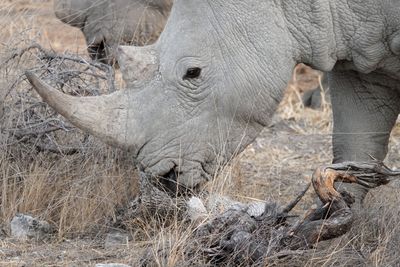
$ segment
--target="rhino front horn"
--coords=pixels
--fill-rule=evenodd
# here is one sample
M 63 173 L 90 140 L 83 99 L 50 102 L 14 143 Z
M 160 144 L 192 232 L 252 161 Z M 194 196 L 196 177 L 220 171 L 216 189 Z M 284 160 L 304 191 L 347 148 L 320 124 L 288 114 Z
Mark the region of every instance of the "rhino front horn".
M 129 109 L 127 105 L 129 98 L 129 92 L 125 91 L 118 91 L 110 95 L 86 97 L 76 97 L 64 94 L 40 80 L 36 75 L 31 72 L 26 72 L 27 78 L 45 102 L 46 102 L 59 113 L 67 119 L 74 125 L 82 130 L 87 132 L 99 138 L 110 145 L 127 148 L 134 146 L 137 140 L 132 140 L 132 136 L 127 137 L 128 117 Z M 129 122 L 131 123 L 132 119 L 131 117 Z
M 124 80 L 128 87 L 142 87 L 145 83 L 153 78 L 156 74 L 158 67 L 158 58 L 156 52 L 153 45 L 141 47 L 129 46 L 119 46 L 117 53 L 117 58 L 122 74 Z

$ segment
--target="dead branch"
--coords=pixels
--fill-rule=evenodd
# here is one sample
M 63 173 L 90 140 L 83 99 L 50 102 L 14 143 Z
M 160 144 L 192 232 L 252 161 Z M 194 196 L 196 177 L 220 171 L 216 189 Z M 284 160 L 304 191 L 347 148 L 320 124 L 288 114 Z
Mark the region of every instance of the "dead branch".
M 63 122 L 62 118 L 45 105 L 41 101 L 25 82 L 25 76 L 17 74 L 5 90 L 5 95 L 2 100 L 1 114 L 3 123 L 0 130 L 9 140 L 2 145 L 13 145 L 24 144 L 20 147 L 30 151 L 47 152 L 68 155 L 74 154 L 80 151 L 84 145 L 81 141 L 77 142 L 72 140 L 84 140 L 84 134 L 77 131 L 72 131 L 73 127 Z M 13 50 L 0 66 L 0 71 L 7 73 L 18 66 L 22 62 L 29 61 L 34 67 L 30 69 L 41 73 L 41 77 L 56 88 L 70 95 L 90 96 L 115 91 L 115 73 L 111 66 L 77 56 L 66 54 L 60 54 L 44 48 L 35 42 L 25 47 Z M 66 133 L 73 138 L 65 138 Z M 58 138 L 61 134 L 62 138 Z
M 51 145 L 51 144 L 36 143 L 35 146 L 38 152 L 47 152 L 64 155 L 71 155 L 79 153 L 81 150 L 81 148 L 77 147 L 61 147 L 56 144 Z
M 3 66 L 9 64 L 13 60 L 17 58 L 21 58 L 24 54 L 33 50 L 38 50 L 39 52 L 38 58 L 45 60 L 69 60 L 80 64 L 89 65 L 104 71 L 109 71 L 113 74 L 115 72 L 111 71 L 112 67 L 108 65 L 96 61 L 88 60 L 83 59 L 85 58 L 64 54 L 58 54 L 52 51 L 48 50 L 44 48 L 40 45 L 36 43 L 34 43 L 29 46 L 21 49 L 15 52 L 0 64 Z
M 294 248 L 309 247 L 320 241 L 327 240 L 340 236 L 348 232 L 352 225 L 354 217 L 350 207 L 354 202 L 354 198 L 347 192 L 338 192 L 334 186 L 336 181 L 359 184 L 368 188 L 373 188 L 388 183 L 391 178 L 400 175 L 400 171 L 393 171 L 379 161 L 375 161 L 366 163 L 350 162 L 345 162 L 322 167 L 318 168 L 314 173 L 312 179 L 313 187 L 324 206 L 310 212 L 298 226 L 290 232 L 292 241 L 288 245 Z
M 306 193 L 310 187 L 311 185 L 311 183 L 308 183 L 306 187 L 305 187 L 303 191 L 301 191 L 299 195 L 283 209 L 282 212 L 283 214 L 287 214 L 292 211 L 295 206 L 299 203 Z
M 9 129 L 8 130 L 8 131 L 12 131 L 12 134 L 18 138 L 22 138 L 25 136 L 35 135 L 36 136 L 45 134 L 60 130 L 62 128 L 57 126 L 54 126 L 50 127 L 42 129 L 36 129 L 28 128 L 20 129 L 16 129 L 13 131 Z
M 391 179 L 399 175 L 400 171 L 392 171 L 381 162 L 376 161 L 369 163 L 348 162 L 321 167 L 314 172 L 312 179 L 313 187 L 324 206 L 320 207 L 314 207 L 295 222 L 289 222 L 284 215 L 289 213 L 307 191 L 308 187 L 293 201 L 283 208 L 275 203 L 267 203 L 263 214 L 258 217 L 251 216 L 248 211 L 248 205 L 234 205 L 221 214 L 211 214 L 209 220 L 198 226 L 194 233 L 194 244 L 186 249 L 187 256 L 198 255 L 200 251 L 207 260 L 217 266 L 221 265 L 234 266 L 264 266 L 265 261 L 272 258 L 279 258 L 296 254 L 301 254 L 306 250 L 313 247 L 318 242 L 338 237 L 348 232 L 352 225 L 354 218 L 351 208 L 353 200 L 349 193 L 339 192 L 335 189 L 335 182 L 339 181 L 358 184 L 371 188 L 387 183 Z M 157 201 L 157 207 L 163 203 L 175 203 L 164 198 L 172 198 L 165 193 Z M 149 198 L 144 206 L 154 208 L 148 203 L 154 200 Z M 181 199 L 178 206 L 181 211 L 184 206 Z M 154 195 L 154 189 L 150 192 Z

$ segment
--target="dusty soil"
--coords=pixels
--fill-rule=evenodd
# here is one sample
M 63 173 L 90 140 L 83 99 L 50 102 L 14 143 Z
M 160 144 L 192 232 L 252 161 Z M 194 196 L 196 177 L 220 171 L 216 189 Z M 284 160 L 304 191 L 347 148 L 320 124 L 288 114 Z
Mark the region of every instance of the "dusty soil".
M 331 162 L 331 114 L 329 104 L 325 103 L 324 107 L 319 110 L 306 109 L 302 105 L 300 99 L 301 92 L 317 87 L 319 73 L 300 65 L 289 87 L 288 92 L 275 117 L 271 126 L 263 131 L 259 138 L 231 163 L 231 167 L 218 177 L 225 183 L 212 183 L 208 186 L 229 195 L 241 201 L 262 200 L 275 201 L 284 205 L 301 191 L 310 180 L 311 174 L 316 167 Z M 146 245 L 158 242 L 156 238 L 143 238 L 133 239 L 120 249 L 108 250 L 104 249 L 104 231 L 99 231 L 98 235 L 92 232 L 68 239 L 65 235 L 44 243 L 14 241 L 6 235 L 0 238 L 0 266 L 91 266 L 99 262 L 114 262 L 134 264 Z M 0 49 L 6 46 L 23 31 L 29 31 L 31 38 L 46 47 L 61 53 L 67 51 L 82 54 L 86 53 L 85 42 L 80 31 L 63 24 L 54 17 L 52 10 L 52 2 L 31 0 L 7 1 L 0 2 Z M 400 166 L 400 127 L 396 126 L 391 139 L 389 155 L 386 162 L 390 166 Z M 372 264 L 379 266 L 389 246 L 380 245 L 389 239 L 383 240 L 364 256 Z M 345 265 L 337 262 L 347 262 L 332 260 L 333 256 L 321 256 L 316 251 L 314 256 L 303 262 L 306 266 L 330 266 L 336 263 L 340 266 Z M 398 188 L 395 184 L 384 189 L 374 190 L 371 200 L 383 193 L 396 199 Z M 309 207 L 313 201 L 314 195 L 310 190 L 295 211 L 300 214 Z M 343 244 L 333 249 L 339 254 L 349 249 L 352 245 Z M 4 172 L 0 172 L 1 179 L 6 179 Z M 374 199 L 380 205 L 387 205 Z M 5 226 L 5 233 L 9 232 Z M 31 213 L 38 212 L 32 209 Z M 371 231 L 379 231 L 378 228 Z M 335 244 L 341 244 L 340 240 Z

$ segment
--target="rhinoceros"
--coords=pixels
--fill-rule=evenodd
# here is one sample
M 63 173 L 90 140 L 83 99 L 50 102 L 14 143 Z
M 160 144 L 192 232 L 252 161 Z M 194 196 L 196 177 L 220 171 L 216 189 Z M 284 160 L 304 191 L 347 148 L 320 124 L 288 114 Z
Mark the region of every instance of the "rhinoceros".
M 148 44 L 154 42 L 164 27 L 172 5 L 172 0 L 114 0 L 110 1 L 100 0 L 54 0 L 54 10 L 57 18 L 67 24 L 81 29 L 88 45 L 88 51 L 91 58 L 100 60 L 107 63 L 114 63 L 114 54 L 115 50 L 119 44 L 130 44 L 137 45 L 145 43 Z
M 282 98 L 296 64 L 303 63 L 328 73 L 333 113 L 333 163 L 351 162 L 366 162 L 385 159 L 390 134 L 400 111 L 400 2 L 396 0 L 368 0 L 358 1 L 324 0 L 305 1 L 301 0 L 176 0 L 166 26 L 157 43 L 143 47 L 121 47 L 119 53 L 120 61 L 133 66 L 125 66 L 126 75 L 134 78 L 130 84 L 131 89 L 118 91 L 109 95 L 82 98 L 66 95 L 49 86 L 29 71 L 27 77 L 45 101 L 77 127 L 96 136 L 108 144 L 130 150 L 144 172 L 171 181 L 188 188 L 195 188 L 212 179 L 218 169 L 254 140 L 263 128 L 269 124 L 271 117 Z M 366 191 L 361 187 L 353 192 L 357 198 L 362 197 Z

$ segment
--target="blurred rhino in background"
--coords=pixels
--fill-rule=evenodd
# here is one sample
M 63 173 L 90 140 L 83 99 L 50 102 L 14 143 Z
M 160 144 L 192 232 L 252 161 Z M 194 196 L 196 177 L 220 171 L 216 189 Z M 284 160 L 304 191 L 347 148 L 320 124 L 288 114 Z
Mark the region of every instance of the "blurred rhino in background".
M 65 23 L 78 28 L 83 32 L 88 46 L 88 51 L 91 58 L 106 63 L 111 64 L 115 62 L 115 56 L 116 49 L 119 44 L 130 45 L 145 45 L 154 43 L 163 29 L 170 12 L 173 0 L 112 0 L 108 1 L 104 0 L 54 0 L 54 9 L 56 17 Z

